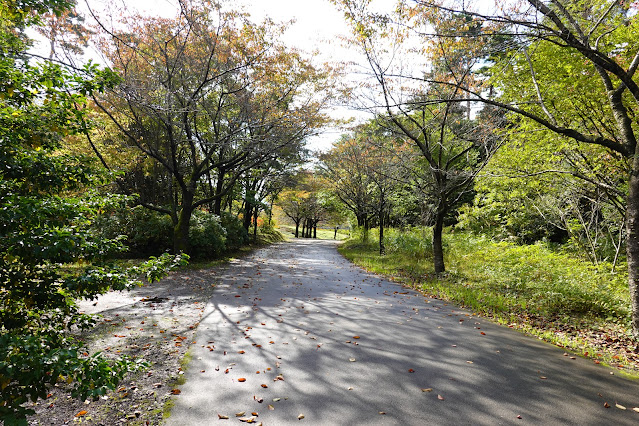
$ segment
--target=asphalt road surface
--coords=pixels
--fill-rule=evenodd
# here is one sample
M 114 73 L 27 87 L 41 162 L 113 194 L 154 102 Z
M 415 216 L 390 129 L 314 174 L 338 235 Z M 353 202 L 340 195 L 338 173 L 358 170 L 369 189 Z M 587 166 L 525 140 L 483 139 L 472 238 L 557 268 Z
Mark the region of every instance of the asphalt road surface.
M 178 426 L 240 424 L 242 420 L 267 425 L 487 425 L 510 424 L 566 425 L 622 425 L 639 424 L 639 385 L 587 359 L 566 357 L 563 350 L 474 316 L 469 312 L 437 300 L 433 300 L 368 273 L 344 260 L 337 252 L 334 242 L 303 240 L 273 245 L 229 265 L 217 278 L 216 289 L 198 329 L 185 379 L 167 424 Z

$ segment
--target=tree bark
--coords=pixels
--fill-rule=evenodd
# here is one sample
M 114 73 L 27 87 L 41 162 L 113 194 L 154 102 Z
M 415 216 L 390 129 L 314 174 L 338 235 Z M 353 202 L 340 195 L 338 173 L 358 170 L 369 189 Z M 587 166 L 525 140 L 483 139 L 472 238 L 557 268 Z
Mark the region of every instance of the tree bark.
M 295 221 L 296 226 L 295 231 L 295 238 L 299 238 L 299 230 L 300 220 L 296 220 L 298 221 Z
M 380 255 L 384 255 L 385 253 L 384 236 L 384 213 L 380 211 L 379 220 L 379 251 Z
M 253 233 L 253 242 L 256 243 L 257 241 L 258 218 L 259 214 L 259 210 L 256 205 L 255 209 L 254 207 L 253 216 L 253 222 L 254 226 Z
M 189 239 L 190 221 L 193 211 L 192 207 L 193 195 L 183 192 L 182 208 L 179 214 L 177 224 L 174 225 L 173 242 L 173 250 L 175 254 L 182 253 L 190 254 L 190 244 Z
M 636 339 L 639 339 L 639 158 L 636 154 L 633 160 L 632 170 L 629 181 L 629 188 L 626 215 L 626 221 L 627 240 L 626 245 L 628 269 L 628 281 L 632 310 L 632 331 Z
M 443 228 L 445 213 L 445 209 L 438 208 L 436 215 L 435 222 L 433 229 L 433 239 L 432 243 L 433 249 L 433 259 L 435 274 L 440 274 L 445 272 L 445 268 L 443 250 L 442 238 Z

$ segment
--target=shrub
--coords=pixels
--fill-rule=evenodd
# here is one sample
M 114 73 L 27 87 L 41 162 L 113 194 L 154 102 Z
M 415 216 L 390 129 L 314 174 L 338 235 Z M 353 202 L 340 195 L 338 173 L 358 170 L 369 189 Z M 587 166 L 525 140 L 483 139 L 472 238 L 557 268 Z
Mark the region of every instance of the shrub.
M 226 230 L 226 248 L 229 250 L 236 250 L 249 242 L 249 238 L 248 234 L 243 226 L 242 222 L 238 217 L 227 212 L 222 212 L 221 219 L 220 217 L 222 227 Z
M 226 249 L 227 232 L 221 224 L 220 217 L 203 211 L 193 211 L 190 223 L 189 235 L 192 257 L 197 258 L 211 258 L 220 256 Z

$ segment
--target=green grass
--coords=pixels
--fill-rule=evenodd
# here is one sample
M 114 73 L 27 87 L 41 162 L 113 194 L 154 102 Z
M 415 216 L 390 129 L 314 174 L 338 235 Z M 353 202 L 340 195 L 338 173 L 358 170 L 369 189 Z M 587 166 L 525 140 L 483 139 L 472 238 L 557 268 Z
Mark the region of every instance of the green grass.
M 415 228 L 402 232 L 388 229 L 386 242 L 387 253 L 384 257 L 378 254 L 377 232 L 371 231 L 367 242 L 351 239 L 339 249 L 347 258 L 373 272 L 384 274 L 395 280 L 422 290 L 426 294 L 453 302 L 499 322 L 535 335 L 581 354 L 597 355 L 598 360 L 616 365 L 620 362 L 628 365 L 632 362 L 625 353 L 619 354 L 607 350 L 606 344 L 599 341 L 604 333 L 626 342 L 631 342 L 629 330 L 630 306 L 626 274 L 622 265 L 613 273 L 609 264 L 595 266 L 584 260 L 562 253 L 558 253 L 543 245 L 520 246 L 509 243 L 491 241 L 487 238 L 466 233 L 448 234 L 444 240 L 447 273 L 437 277 L 433 272 L 430 230 L 422 228 Z
M 334 229 L 326 229 L 318 228 L 317 233 L 317 239 L 328 240 L 333 240 L 335 235 Z M 295 227 L 290 225 L 279 225 L 279 230 L 288 238 L 294 238 Z M 350 231 L 342 229 L 339 229 L 337 233 L 337 240 L 345 240 L 350 238 Z M 301 235 L 302 230 L 300 226 L 299 231 Z

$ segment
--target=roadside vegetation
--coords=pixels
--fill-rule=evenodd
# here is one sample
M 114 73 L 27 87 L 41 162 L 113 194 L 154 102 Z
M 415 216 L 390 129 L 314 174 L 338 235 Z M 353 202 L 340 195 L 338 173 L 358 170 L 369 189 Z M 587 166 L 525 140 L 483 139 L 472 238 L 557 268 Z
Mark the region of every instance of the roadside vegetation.
M 376 232 L 370 232 L 366 239 L 362 232 L 339 247 L 340 252 L 350 260 L 372 272 L 383 274 L 393 280 L 417 289 L 428 295 L 452 302 L 507 326 L 535 335 L 576 354 L 591 358 L 597 363 L 605 363 L 635 375 L 639 374 L 639 357 L 630 327 L 630 302 L 626 283 L 627 277 L 622 268 L 612 271 L 612 264 L 604 262 L 596 266 L 587 260 L 556 249 L 547 244 L 520 245 L 507 242 L 496 242 L 486 237 L 466 232 L 447 232 L 444 239 L 448 272 L 443 275 L 436 275 L 432 265 L 431 228 L 416 227 L 404 230 L 389 229 L 386 235 L 386 254 L 380 257 Z

